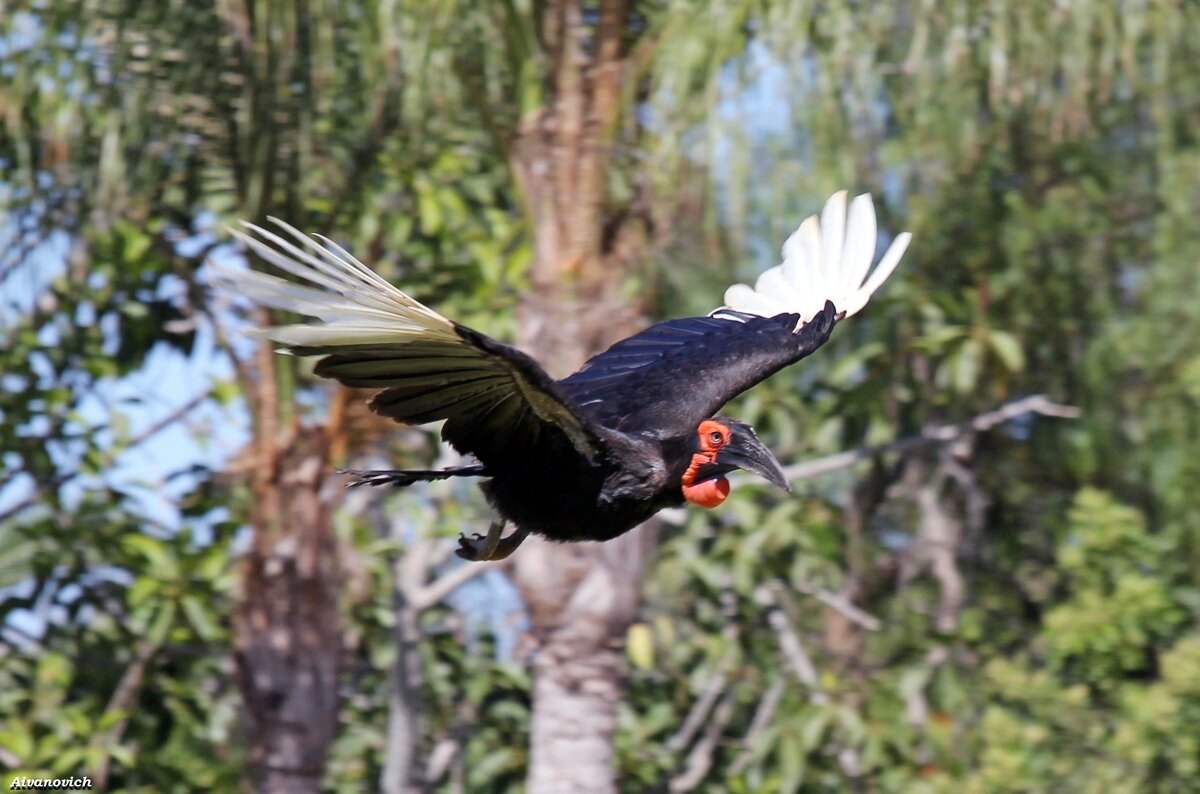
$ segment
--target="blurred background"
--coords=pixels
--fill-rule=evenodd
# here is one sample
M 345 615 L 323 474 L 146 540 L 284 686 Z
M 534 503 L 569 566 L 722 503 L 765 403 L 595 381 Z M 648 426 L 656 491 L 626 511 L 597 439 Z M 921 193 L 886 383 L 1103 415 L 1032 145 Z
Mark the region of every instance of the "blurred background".
M 0 7 L 0 759 L 6 777 L 91 775 L 98 791 L 441 792 L 1190 792 L 1200 785 L 1200 5 L 1177 0 L 807 2 L 788 0 L 445 0 L 9 0 Z M 718 511 L 679 510 L 610 544 L 526 544 L 508 564 L 462 564 L 450 554 L 457 534 L 486 528 L 488 509 L 473 486 L 441 483 L 399 491 L 346 491 L 333 468 L 423 466 L 453 461 L 432 428 L 400 428 L 369 415 L 359 394 L 311 378 L 311 364 L 273 355 L 241 334 L 265 316 L 211 287 L 206 260 L 259 268 L 230 243 L 225 225 L 272 215 L 335 239 L 392 281 L 450 317 L 533 352 L 556 374 L 653 319 L 709 312 L 729 285 L 777 263 L 782 240 L 835 189 L 875 195 L 883 247 L 901 230 L 915 235 L 905 261 L 874 302 L 816 355 L 737 400 L 725 413 L 751 422 L 797 478 L 794 497 L 745 481 Z

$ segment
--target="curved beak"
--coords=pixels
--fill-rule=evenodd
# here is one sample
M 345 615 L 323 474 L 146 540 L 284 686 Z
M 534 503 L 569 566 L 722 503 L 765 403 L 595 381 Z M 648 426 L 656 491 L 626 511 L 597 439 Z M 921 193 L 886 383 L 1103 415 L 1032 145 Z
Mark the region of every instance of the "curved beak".
M 781 465 L 768 448 L 759 440 L 751 427 L 742 423 L 731 423 L 733 432 L 729 441 L 718 453 L 716 462 L 720 467 L 737 468 L 758 475 L 791 494 L 791 490 Z

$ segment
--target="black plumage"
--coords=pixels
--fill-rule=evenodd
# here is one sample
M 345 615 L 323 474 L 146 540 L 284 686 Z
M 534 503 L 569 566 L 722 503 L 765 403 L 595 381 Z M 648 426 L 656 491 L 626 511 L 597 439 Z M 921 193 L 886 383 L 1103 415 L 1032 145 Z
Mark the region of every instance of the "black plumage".
M 841 298 L 856 311 L 882 279 L 863 288 L 862 244 L 850 265 L 840 265 L 836 257 L 797 272 L 791 259 L 791 276 L 833 300 L 793 299 L 811 308 L 763 315 L 726 308 L 711 315 L 660 322 L 594 356 L 571 376 L 555 382 L 532 358 L 514 348 L 444 318 L 388 284 L 336 245 L 316 241 L 280 223 L 291 239 L 251 226 L 258 238 L 238 234 L 258 255 L 314 285 L 309 287 L 259 273 L 224 271 L 239 291 L 260 302 L 321 319 L 324 325 L 291 325 L 262 331 L 297 355 L 322 355 L 314 372 L 352 386 L 381 389 L 370 401 L 371 409 L 402 422 L 416 424 L 444 420 L 441 436 L 456 449 L 479 462 L 445 470 L 353 472 L 357 485 L 407 485 L 417 481 L 462 476 L 482 477 L 481 487 L 499 517 L 486 537 L 462 538 L 461 556 L 489 560 L 509 555 L 530 531 L 559 541 L 606 540 L 626 532 L 662 509 L 690 502 L 712 508 L 724 501 L 729 489 L 725 474 L 736 468 L 756 473 L 786 489 L 782 468 L 748 425 L 713 415 L 733 397 L 824 345 L 844 311 L 834 304 Z M 738 298 L 755 308 L 780 302 L 779 289 Z M 516 524 L 517 532 L 503 540 L 500 533 L 506 520 Z M 873 210 L 868 231 L 874 236 Z

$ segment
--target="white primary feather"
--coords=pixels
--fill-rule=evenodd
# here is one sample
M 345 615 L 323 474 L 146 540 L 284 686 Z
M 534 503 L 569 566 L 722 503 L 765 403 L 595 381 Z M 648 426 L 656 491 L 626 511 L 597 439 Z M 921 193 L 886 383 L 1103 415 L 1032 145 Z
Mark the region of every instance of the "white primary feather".
M 324 324 L 276 326 L 252 332 L 288 346 L 335 347 L 409 342 L 417 338 L 459 340 L 450 321 L 396 288 L 331 240 L 305 235 L 281 220 L 270 219 L 289 239 L 251 223 L 243 222 L 250 235 L 233 229 L 228 230 L 259 257 L 309 283 L 305 285 L 251 270 L 235 270 L 209 262 L 221 279 L 233 289 L 256 302 L 322 320 Z
M 897 266 L 911 239 L 907 231 L 898 235 L 869 276 L 877 238 L 876 218 L 871 197 L 867 194 L 859 195 L 850 202 L 847 212 L 847 191 L 839 191 L 828 200 L 819 218 L 808 217 L 784 244 L 782 264 L 763 272 L 753 288 L 745 284 L 732 285 L 724 294 L 725 308 L 738 312 L 768 317 L 786 313 L 799 313 L 802 326 L 821 310 L 827 300 L 832 301 L 839 313 L 847 317 L 858 313 Z

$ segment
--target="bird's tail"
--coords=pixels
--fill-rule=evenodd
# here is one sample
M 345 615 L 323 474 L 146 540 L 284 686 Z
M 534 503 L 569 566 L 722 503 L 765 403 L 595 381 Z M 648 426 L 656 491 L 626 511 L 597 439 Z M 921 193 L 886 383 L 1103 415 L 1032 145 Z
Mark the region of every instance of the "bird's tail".
M 351 475 L 355 478 L 348 483 L 347 487 L 393 485 L 399 487 L 411 485 L 417 482 L 442 480 L 452 477 L 475 476 L 488 476 L 484 465 L 476 464 L 466 466 L 437 470 L 339 470 L 338 473 Z
M 728 310 L 735 320 L 738 313 L 769 317 L 785 313 L 798 313 L 803 324 L 820 312 L 827 301 L 832 301 L 840 316 L 848 317 L 860 311 L 872 295 L 892 273 L 908 245 L 911 235 L 905 232 L 896 236 L 878 264 L 868 276 L 875 253 L 877 236 L 876 218 L 871 197 L 865 193 L 850 201 L 847 213 L 847 191 L 839 191 L 828 200 L 819 218 L 814 215 L 805 220 L 783 245 L 783 263 L 764 272 L 753 287 L 745 284 L 732 285 L 724 294 L 725 307 L 712 313 L 715 317 Z

